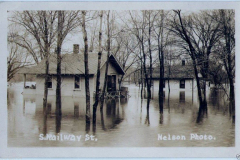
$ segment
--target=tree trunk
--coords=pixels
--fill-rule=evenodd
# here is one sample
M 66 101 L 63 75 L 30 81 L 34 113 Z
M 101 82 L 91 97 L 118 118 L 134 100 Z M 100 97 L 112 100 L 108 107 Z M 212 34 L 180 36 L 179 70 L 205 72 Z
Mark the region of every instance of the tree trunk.
M 121 75 L 121 76 L 118 81 L 119 85 L 119 90 L 121 90 L 121 86 L 124 75 Z
M 203 99 L 202 101 L 202 96 L 200 84 L 200 80 L 198 76 L 197 66 L 194 54 L 192 57 L 194 57 L 192 59 L 193 63 L 194 71 L 195 76 L 197 85 L 198 97 L 200 105 L 202 105 Z
M 88 42 L 86 28 L 85 21 L 86 11 L 82 11 L 82 17 L 83 21 L 82 23 L 83 31 L 84 47 L 84 56 L 85 72 L 85 85 L 86 101 L 86 122 L 87 124 L 85 125 L 90 124 L 90 99 L 89 82 L 89 77 L 88 60 Z
M 171 70 L 170 66 L 171 68 L 171 60 L 170 63 L 168 70 L 168 91 L 170 95 L 170 89 L 171 91 L 170 86 L 170 79 L 169 81 L 170 78 Z
M 43 106 L 45 112 L 46 110 L 47 103 L 48 91 L 48 87 L 49 75 L 48 71 L 49 73 L 49 64 L 48 55 L 46 56 L 45 65 L 45 78 L 44 87 L 44 91 Z
M 142 42 L 142 46 L 143 58 L 143 69 L 145 77 L 144 76 L 145 79 L 144 86 L 147 86 L 147 98 L 151 97 L 151 90 L 149 84 L 149 80 L 146 67 L 146 55 L 144 49 L 144 45 Z
M 164 83 L 164 59 L 163 44 L 163 28 L 161 28 L 161 30 L 159 34 L 160 37 L 159 36 L 158 39 L 158 53 L 160 65 L 160 74 L 159 89 L 159 106 L 160 114 L 163 114 L 163 101 L 164 97 L 163 93 Z M 161 43 L 160 40 L 159 38 L 161 37 Z
M 151 93 L 152 81 L 152 57 L 151 42 L 151 31 L 150 16 L 150 11 L 149 14 L 149 24 L 148 35 L 149 33 L 148 42 L 149 49 L 150 61 L 150 81 L 147 83 L 149 83 L 148 92 L 148 98 L 151 99 L 152 98 L 151 95 L 152 97 Z
M 141 80 L 140 79 L 141 85 L 141 99 L 143 99 L 143 86 L 144 88 L 143 83 L 143 66 L 142 68 L 143 64 L 142 59 L 141 57 L 141 68 L 140 72 L 141 76 L 140 74 Z
M 44 96 L 43 103 L 44 111 L 46 111 L 47 102 L 48 90 L 48 82 L 50 77 L 49 76 L 49 49 L 50 47 L 48 41 L 48 35 L 49 35 L 48 31 L 48 27 L 46 17 L 46 11 L 44 11 L 44 28 L 45 38 L 44 36 L 45 40 L 44 47 L 46 62 L 45 60 L 45 76 L 44 91 Z
M 235 121 L 235 97 L 234 86 L 233 79 L 231 78 L 229 78 L 230 88 L 230 106 L 229 104 L 232 114 L 232 119 L 234 123 Z
M 62 17 L 62 13 L 61 12 L 63 11 L 58 11 L 58 29 L 57 46 L 57 78 L 56 95 L 56 114 L 58 115 L 62 115 L 61 106 L 61 38 L 62 24 L 62 20 L 61 22 Z
M 222 10 L 221 9 L 221 14 L 220 14 L 223 20 L 223 31 L 225 42 L 225 46 L 227 58 L 227 65 L 225 62 L 225 68 L 227 72 L 230 88 L 230 100 L 229 105 L 233 122 L 235 122 L 235 99 L 234 82 L 234 65 L 233 67 L 234 60 L 233 60 L 231 55 L 232 53 L 232 49 L 234 49 L 235 45 L 235 38 L 230 37 L 236 32 L 233 32 L 234 25 L 233 27 L 231 27 L 231 23 L 228 23 L 232 20 L 227 20 L 226 17 L 227 16 L 226 11 Z M 234 48 L 233 46 L 234 43 Z
M 164 59 L 163 54 L 164 56 L 162 49 L 161 50 L 159 54 L 160 56 L 159 55 L 160 67 L 160 74 L 159 89 L 159 106 L 160 112 L 162 115 L 163 111 L 163 101 L 164 97 L 163 92 L 164 85 L 163 87 L 164 83 Z
M 93 106 L 93 123 L 97 122 L 96 121 L 96 113 L 98 104 L 99 96 L 100 88 L 99 90 L 100 84 L 100 69 L 101 63 L 102 47 L 102 23 L 103 11 L 101 11 L 100 16 L 100 22 L 99 37 L 99 46 L 98 59 L 97 74 L 96 83 L 96 87 L 95 102 Z
M 184 38 L 189 47 L 190 53 L 191 53 L 190 56 L 191 56 L 194 70 L 194 72 L 197 84 L 198 96 L 199 101 L 200 105 L 201 106 L 199 107 L 204 106 L 203 100 L 202 97 L 201 89 L 200 84 L 200 80 L 198 76 L 198 73 L 196 59 L 196 53 L 194 48 L 191 42 L 189 37 L 186 32 L 185 28 L 184 28 L 181 16 L 180 11 L 176 11 L 177 14 L 179 18 L 180 23 L 182 30 L 182 34 L 183 34 L 185 38 Z
M 230 88 L 230 98 L 229 96 L 230 100 L 229 105 L 230 109 L 233 122 L 235 122 L 235 97 L 234 84 L 234 80 L 233 76 L 234 77 L 233 73 L 234 71 L 232 67 L 232 62 L 231 53 L 230 46 L 230 42 L 226 44 L 227 46 L 228 53 L 226 54 L 228 54 L 227 58 L 228 56 L 228 77 Z
M 101 102 L 100 109 L 103 110 L 104 98 L 106 87 L 107 83 L 108 67 L 109 62 L 110 50 L 110 26 L 109 17 L 110 11 L 108 11 L 107 18 L 107 37 L 108 35 L 107 42 L 107 53 L 108 51 L 107 55 L 107 59 L 105 73 L 104 84 L 102 93 Z

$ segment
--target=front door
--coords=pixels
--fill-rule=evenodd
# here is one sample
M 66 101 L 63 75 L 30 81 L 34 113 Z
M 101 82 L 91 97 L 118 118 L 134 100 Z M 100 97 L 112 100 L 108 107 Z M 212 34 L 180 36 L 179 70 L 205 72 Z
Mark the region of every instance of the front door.
M 116 75 L 109 75 L 107 78 L 107 90 L 108 92 L 112 91 L 116 91 Z

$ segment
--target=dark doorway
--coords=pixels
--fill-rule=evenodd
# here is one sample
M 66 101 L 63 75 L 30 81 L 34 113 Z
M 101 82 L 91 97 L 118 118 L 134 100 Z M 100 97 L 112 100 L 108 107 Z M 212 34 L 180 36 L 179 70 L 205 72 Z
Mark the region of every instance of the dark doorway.
M 107 89 L 108 93 L 110 91 L 116 91 L 116 75 L 109 75 L 107 79 Z
M 179 94 L 179 102 L 181 103 L 185 103 L 185 91 L 180 91 Z

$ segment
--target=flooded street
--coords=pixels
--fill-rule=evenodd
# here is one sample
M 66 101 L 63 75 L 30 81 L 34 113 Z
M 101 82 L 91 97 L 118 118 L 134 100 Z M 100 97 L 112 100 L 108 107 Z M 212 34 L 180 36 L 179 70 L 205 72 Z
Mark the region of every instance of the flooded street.
M 101 113 L 98 106 L 97 117 L 97 121 L 96 125 L 85 126 L 85 98 L 73 97 L 62 97 L 62 117 L 55 117 L 56 96 L 49 96 L 48 99 L 47 109 L 48 115 L 44 117 L 42 103 L 43 96 L 31 94 L 26 95 L 22 94 L 23 87 L 20 82 L 19 84 L 15 84 L 8 88 L 8 146 L 11 147 L 228 147 L 235 146 L 235 126 L 232 122 L 230 117 L 226 98 L 221 91 L 216 91 L 212 90 L 208 92 L 208 111 L 207 116 L 203 117 L 201 123 L 196 123 L 199 108 L 197 100 L 197 92 L 191 93 L 183 91 L 176 91 L 172 90 L 169 95 L 165 93 L 163 116 L 159 115 L 159 108 L 157 95 L 157 91 L 154 91 L 154 98 L 150 101 L 149 113 L 146 108 L 147 103 L 146 99 L 141 100 L 139 88 L 133 84 L 127 86 L 131 97 L 127 99 L 111 99 L 105 101 L 103 112 Z M 40 140 L 40 135 L 48 135 L 69 135 L 82 136 L 80 141 Z M 157 135 L 182 135 L 186 136 L 186 140 L 159 140 Z M 190 133 L 201 135 L 212 135 L 216 140 L 190 140 Z M 85 141 L 86 134 L 95 136 L 95 141 Z

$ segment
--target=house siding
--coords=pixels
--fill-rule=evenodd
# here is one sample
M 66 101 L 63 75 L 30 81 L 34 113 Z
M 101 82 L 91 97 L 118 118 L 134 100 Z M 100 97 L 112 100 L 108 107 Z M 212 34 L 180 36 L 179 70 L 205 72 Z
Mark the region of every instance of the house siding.
M 170 96 L 171 98 L 178 97 L 179 101 L 182 101 L 180 97 L 184 96 L 184 102 L 191 102 L 197 104 L 198 102 L 197 85 L 196 80 L 189 79 L 185 79 L 185 88 L 180 88 L 180 80 L 169 80 L 170 90 Z M 157 80 L 155 79 L 153 83 L 152 90 L 153 96 L 154 98 L 158 98 L 159 84 L 159 80 Z M 168 99 L 168 90 L 169 92 L 168 84 L 168 80 L 165 80 L 165 86 L 164 91 L 165 95 L 165 99 Z M 208 82 L 207 80 L 206 89 L 207 94 L 211 93 L 210 92 L 210 87 L 208 84 L 209 80 Z M 192 81 L 193 83 L 193 89 L 192 86 Z
M 85 81 L 84 76 L 81 76 L 80 83 L 80 89 L 74 89 L 74 84 L 75 82 L 74 75 L 67 75 L 69 76 L 63 75 L 65 76 L 62 76 L 61 94 L 63 96 L 72 96 L 81 97 L 85 97 Z M 36 94 L 41 95 L 45 94 L 44 93 L 44 82 L 45 80 L 43 76 L 37 76 L 36 81 Z M 49 96 L 56 95 L 56 76 L 53 76 L 52 79 L 52 88 L 50 89 L 48 89 L 48 94 Z M 91 76 L 90 75 L 89 80 L 90 95 L 92 98 L 93 94 L 93 90 L 94 92 L 93 85 L 93 76 Z
M 108 70 L 108 75 L 116 75 L 116 89 L 119 90 L 119 86 L 118 82 L 119 74 L 116 69 L 115 69 L 111 63 L 109 63 Z M 100 88 L 102 91 L 103 87 L 104 79 L 105 77 L 106 63 L 102 66 L 102 67 L 100 71 L 101 75 L 100 76 Z M 96 83 L 96 76 L 95 76 L 94 80 L 95 79 L 94 83 L 95 81 Z
M 74 89 L 74 84 L 75 82 L 74 75 L 62 75 L 62 80 L 61 95 L 64 96 L 84 97 L 85 97 L 85 79 L 83 75 L 81 75 L 80 84 L 80 89 Z M 35 93 L 39 95 L 43 95 L 44 93 L 44 83 L 45 81 L 44 76 L 38 75 L 36 78 L 36 91 Z M 92 98 L 93 96 L 95 91 L 96 85 L 96 75 L 90 75 L 89 79 L 90 95 Z M 119 89 L 118 82 L 119 73 L 117 71 L 110 62 L 109 64 L 108 73 L 108 75 L 116 75 L 116 86 L 117 90 Z M 49 96 L 53 96 L 56 95 L 56 76 L 52 76 L 52 88 L 48 89 L 48 94 Z M 105 75 L 106 64 L 104 64 L 101 69 L 100 72 L 101 72 L 100 79 L 100 89 L 102 89 Z M 24 93 L 28 93 L 26 92 L 30 89 L 24 89 Z
M 192 79 L 185 79 L 185 88 L 180 88 L 180 80 L 169 80 L 170 85 L 170 89 L 173 90 L 184 90 L 182 91 L 188 90 L 192 90 Z M 154 80 L 153 87 L 154 85 L 154 89 L 157 88 L 158 90 L 159 84 L 159 80 Z M 165 86 L 164 90 L 168 90 L 168 80 L 165 80 Z M 196 87 L 196 83 L 194 80 L 193 85 L 194 83 L 194 87 Z

